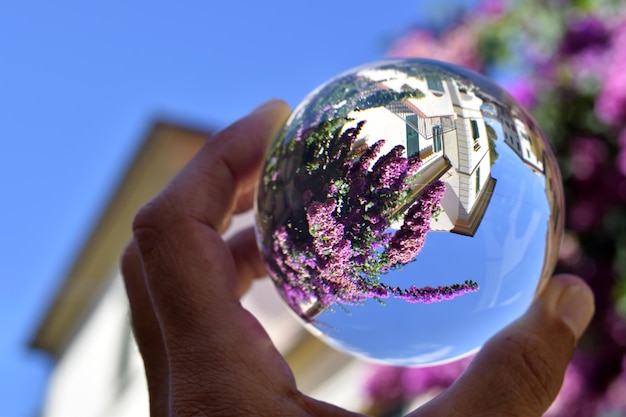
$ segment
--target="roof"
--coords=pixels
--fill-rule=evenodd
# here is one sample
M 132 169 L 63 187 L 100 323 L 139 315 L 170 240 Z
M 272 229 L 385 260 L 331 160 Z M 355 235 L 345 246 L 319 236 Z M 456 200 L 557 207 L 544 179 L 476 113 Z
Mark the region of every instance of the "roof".
M 118 261 L 122 251 L 131 237 L 131 224 L 137 210 L 160 191 L 195 154 L 210 135 L 208 131 L 186 127 L 164 121 L 158 121 L 153 124 L 108 204 L 87 240 L 76 257 L 37 330 L 32 341 L 31 346 L 48 352 L 59 358 L 87 318 L 111 280 L 118 267 Z

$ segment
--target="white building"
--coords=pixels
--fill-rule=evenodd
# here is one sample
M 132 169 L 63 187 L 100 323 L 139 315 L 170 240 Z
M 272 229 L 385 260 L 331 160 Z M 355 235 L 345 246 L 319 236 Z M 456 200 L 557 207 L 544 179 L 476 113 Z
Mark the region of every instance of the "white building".
M 387 106 L 352 112 L 348 115 L 357 122 L 362 119 L 367 121 L 361 131 L 361 136 L 369 146 L 384 138 L 386 144 L 381 150 L 382 156 L 398 145 L 404 146 L 406 156 L 418 155 L 422 161 L 417 182 L 410 185 L 416 195 L 430 182 L 439 179 L 446 183 L 446 193 L 441 202 L 443 211 L 431 224 L 432 230 L 446 231 L 473 236 L 483 216 L 495 186 L 495 181 L 491 176 L 491 165 L 487 133 L 481 110 L 483 101 L 466 87 L 460 87 L 455 80 L 442 80 L 434 76 L 425 78 L 401 77 L 394 70 L 369 72 L 364 75 L 383 80 L 392 79 L 392 81 L 382 81 L 384 87 L 398 91 L 409 89 L 422 91 L 424 97 L 395 102 Z
M 543 161 L 539 159 L 542 155 L 537 155 L 533 148 L 530 138 L 525 125 L 519 118 L 515 118 L 514 121 L 520 144 L 521 145 L 518 154 L 526 164 L 530 166 L 540 173 L 544 173 L 544 166 Z
M 496 111 L 488 112 L 500 123 L 504 137 L 504 142 L 532 169 L 536 172 L 542 174 L 544 173 L 543 152 L 544 146 L 541 138 L 539 138 L 537 132 L 528 132 L 526 123 L 520 119 L 519 114 L 513 114 L 505 105 L 494 102 L 488 104 Z

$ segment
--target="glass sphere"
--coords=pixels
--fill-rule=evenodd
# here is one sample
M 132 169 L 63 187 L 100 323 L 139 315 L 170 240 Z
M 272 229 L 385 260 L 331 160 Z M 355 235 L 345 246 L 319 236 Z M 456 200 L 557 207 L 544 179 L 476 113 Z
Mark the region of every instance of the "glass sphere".
M 309 330 L 333 347 L 365 359 L 393 365 L 420 366 L 447 362 L 473 353 L 495 333 L 523 314 L 554 268 L 562 231 L 563 196 L 558 165 L 538 125 L 511 97 L 491 81 L 468 70 L 445 63 L 428 60 L 406 59 L 372 63 L 341 74 L 315 90 L 295 109 L 269 149 L 255 196 L 257 238 L 269 273 L 283 299 Z

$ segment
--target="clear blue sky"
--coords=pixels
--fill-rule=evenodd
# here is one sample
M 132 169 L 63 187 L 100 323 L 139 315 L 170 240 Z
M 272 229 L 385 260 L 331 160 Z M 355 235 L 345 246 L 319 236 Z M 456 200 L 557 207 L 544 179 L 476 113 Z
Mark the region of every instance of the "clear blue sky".
M 0 417 L 33 416 L 41 406 L 47 376 L 53 365 L 46 357 L 28 349 L 28 341 L 64 275 L 150 123 L 159 115 L 210 127 L 223 127 L 270 97 L 284 98 L 293 106 L 317 85 L 341 71 L 382 57 L 390 42 L 417 22 L 447 15 L 453 3 L 469 3 L 465 1 L 345 0 L 239 2 L 233 1 L 68 1 L 0 1 L 0 187 L 2 191 L 0 225 L 0 330 Z

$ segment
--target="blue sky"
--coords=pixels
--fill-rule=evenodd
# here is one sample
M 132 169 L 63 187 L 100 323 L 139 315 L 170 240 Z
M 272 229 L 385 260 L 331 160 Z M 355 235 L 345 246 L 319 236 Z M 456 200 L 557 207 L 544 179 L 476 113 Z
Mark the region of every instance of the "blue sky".
M 310 90 L 341 71 L 382 57 L 390 42 L 419 21 L 445 18 L 454 3 L 465 3 L 469 0 L 420 2 L 359 0 L 302 2 L 272 1 L 259 2 L 203 1 L 176 2 L 137 0 L 129 2 L 30 1 L 12 2 L 0 0 L 0 184 L 2 191 L 2 215 L 0 219 L 0 324 L 3 334 L 0 340 L 0 417 L 33 416 L 40 407 L 47 376 L 53 364 L 47 357 L 28 349 L 28 342 L 49 302 L 151 122 L 161 116 L 210 128 L 225 126 L 270 97 L 284 98 L 294 107 Z

